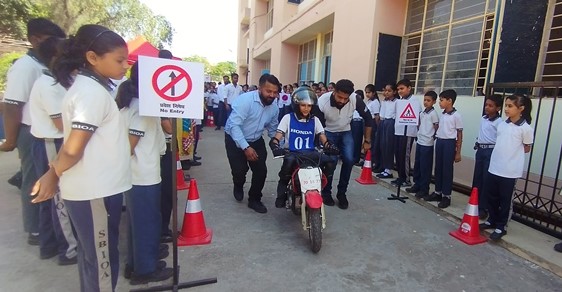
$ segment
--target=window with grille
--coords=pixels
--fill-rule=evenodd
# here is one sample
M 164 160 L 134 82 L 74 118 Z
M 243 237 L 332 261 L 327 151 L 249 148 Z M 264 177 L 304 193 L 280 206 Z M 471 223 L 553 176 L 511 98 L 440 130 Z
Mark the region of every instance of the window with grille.
M 422 94 L 429 90 L 434 90 L 438 92 L 445 89 L 455 89 L 459 95 L 474 95 L 481 91 L 486 81 L 490 55 L 494 17 L 497 0 L 409 0 L 405 35 L 403 40 L 400 71 L 401 77 L 410 79 L 414 86 L 414 92 Z
M 547 35 L 548 37 L 543 69 L 542 72 L 542 81 L 558 81 L 562 80 L 562 0 L 557 0 L 554 7 L 551 25 L 549 33 Z
M 273 26 L 273 14 L 274 0 L 269 0 L 267 4 L 267 13 L 266 18 L 267 16 L 266 25 L 266 30 L 268 30 L 272 28 Z
M 298 74 L 300 82 L 304 82 L 313 81 L 315 72 L 316 56 L 316 49 L 317 43 L 316 39 L 310 41 L 299 46 L 299 51 Z

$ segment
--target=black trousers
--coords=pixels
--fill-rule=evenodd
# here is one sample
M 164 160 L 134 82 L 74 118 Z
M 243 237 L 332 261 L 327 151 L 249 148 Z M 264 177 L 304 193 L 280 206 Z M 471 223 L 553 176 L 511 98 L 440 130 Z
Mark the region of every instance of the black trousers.
M 256 152 L 258 156 L 258 161 L 248 161 L 243 150 L 238 147 L 230 135 L 225 133 L 225 146 L 228 160 L 229 160 L 234 187 L 242 188 L 246 180 L 246 174 L 250 168 L 252 172 L 251 186 L 248 195 L 250 201 L 260 201 L 262 196 L 262 192 L 267 175 L 267 168 L 266 164 L 267 154 L 266 146 L 263 137 L 249 144 Z
M 277 188 L 277 193 L 278 197 L 283 195 L 287 191 L 287 187 L 294 171 L 298 165 L 297 156 L 294 154 L 289 154 L 284 157 L 282 166 L 279 172 L 279 180 Z M 332 177 L 336 167 L 335 161 L 328 156 L 322 153 L 315 151 L 309 151 L 302 154 L 314 161 L 319 161 L 319 166 L 321 169 L 323 174 L 329 179 Z
M 487 172 L 484 182 L 489 204 L 489 213 L 490 215 L 488 221 L 493 224 L 495 224 L 498 229 L 504 230 L 509 220 L 512 203 L 512 197 L 517 178 L 507 178 L 498 176 Z
M 396 153 L 396 161 L 399 179 L 403 181 L 407 181 L 409 180 L 411 165 L 411 151 L 414 139 L 413 137 L 403 136 L 396 136 L 396 149 L 395 147 Z
M 493 148 L 485 148 L 487 149 L 478 148 L 476 152 L 475 159 L 475 164 L 473 178 L 472 187 L 476 187 L 478 190 L 478 205 L 480 211 L 489 209 L 489 201 L 485 189 L 484 181 L 487 174 L 490 162 L 492 151 L 493 153 Z
M 395 144 L 394 127 L 395 119 L 386 119 L 382 121 L 381 127 L 379 130 L 381 136 L 380 141 L 381 155 L 381 159 L 382 167 L 386 169 L 392 170 L 394 165 L 394 152 Z
M 172 171 L 172 153 L 170 147 L 170 143 L 166 142 L 166 150 L 165 154 L 161 158 L 160 162 L 161 172 L 161 182 L 160 186 L 161 190 L 161 212 L 162 218 L 161 233 L 164 235 L 169 235 L 169 225 L 171 217 L 173 201 L 172 194 L 173 189 L 172 180 L 172 175 L 175 175 Z

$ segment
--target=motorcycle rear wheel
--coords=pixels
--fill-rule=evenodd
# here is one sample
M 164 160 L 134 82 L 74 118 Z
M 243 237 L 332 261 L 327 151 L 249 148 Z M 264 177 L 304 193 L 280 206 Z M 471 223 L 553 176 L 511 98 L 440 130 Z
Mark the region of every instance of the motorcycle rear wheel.
M 311 246 L 312 253 L 317 253 L 321 249 L 322 241 L 322 222 L 321 213 L 320 209 L 307 209 L 307 213 L 309 225 L 309 238 Z

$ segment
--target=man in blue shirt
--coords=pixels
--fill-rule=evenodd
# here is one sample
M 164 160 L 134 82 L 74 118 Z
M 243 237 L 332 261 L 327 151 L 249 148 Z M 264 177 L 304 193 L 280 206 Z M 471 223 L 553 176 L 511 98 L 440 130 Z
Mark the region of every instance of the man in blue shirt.
M 265 128 L 270 138 L 275 135 L 278 123 L 278 107 L 272 104 L 279 94 L 280 84 L 275 76 L 266 73 L 260 77 L 258 90 L 240 95 L 232 104 L 232 112 L 226 123 L 225 130 L 225 146 L 230 166 L 234 184 L 233 195 L 238 202 L 242 201 L 244 196 L 243 186 L 246 180 L 246 174 L 250 168 L 252 172 L 251 186 L 248 195 L 248 207 L 259 213 L 266 213 L 267 209 L 261 201 L 262 192 L 267 174 L 266 160 L 267 152 L 264 140 L 262 136 Z

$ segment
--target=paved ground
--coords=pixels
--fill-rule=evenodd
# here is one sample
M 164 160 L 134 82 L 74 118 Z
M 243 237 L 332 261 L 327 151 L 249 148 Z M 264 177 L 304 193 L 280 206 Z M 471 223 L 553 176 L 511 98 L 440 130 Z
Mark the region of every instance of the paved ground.
M 288 211 L 273 208 L 277 172 L 282 161 L 268 161 L 269 172 L 263 200 L 270 211 L 264 215 L 255 213 L 243 203 L 237 203 L 232 196 L 229 169 L 223 145 L 223 133 L 207 128 L 203 133 L 199 153 L 203 158 L 203 166 L 195 167 L 187 173 L 197 179 L 207 226 L 214 230 L 213 243 L 206 246 L 181 248 L 179 252 L 180 281 L 188 281 L 217 276 L 219 283 L 191 289 L 193 291 L 558 291 L 562 290 L 562 279 L 530 262 L 523 260 L 498 245 L 490 244 L 468 246 L 449 236 L 448 232 L 457 228 L 458 224 L 450 221 L 433 211 L 411 202 L 405 204 L 385 199 L 391 192 L 380 185 L 364 186 L 351 182 L 349 192 L 350 208 L 344 211 L 334 207 L 327 207 L 327 228 L 323 234 L 324 238 L 322 250 L 317 254 L 312 254 L 308 247 L 307 234 L 300 227 L 300 220 Z M 0 291 L 78 291 L 78 275 L 75 267 L 58 267 L 55 261 L 38 259 L 38 249 L 25 244 L 26 237 L 21 230 L 19 197 L 16 189 L 7 184 L 6 180 L 17 168 L 16 154 L 0 154 L 0 258 Z M 117 291 L 126 291 L 131 288 L 124 278 L 120 277 Z M 181 214 L 185 205 L 185 192 L 180 192 L 179 207 Z

